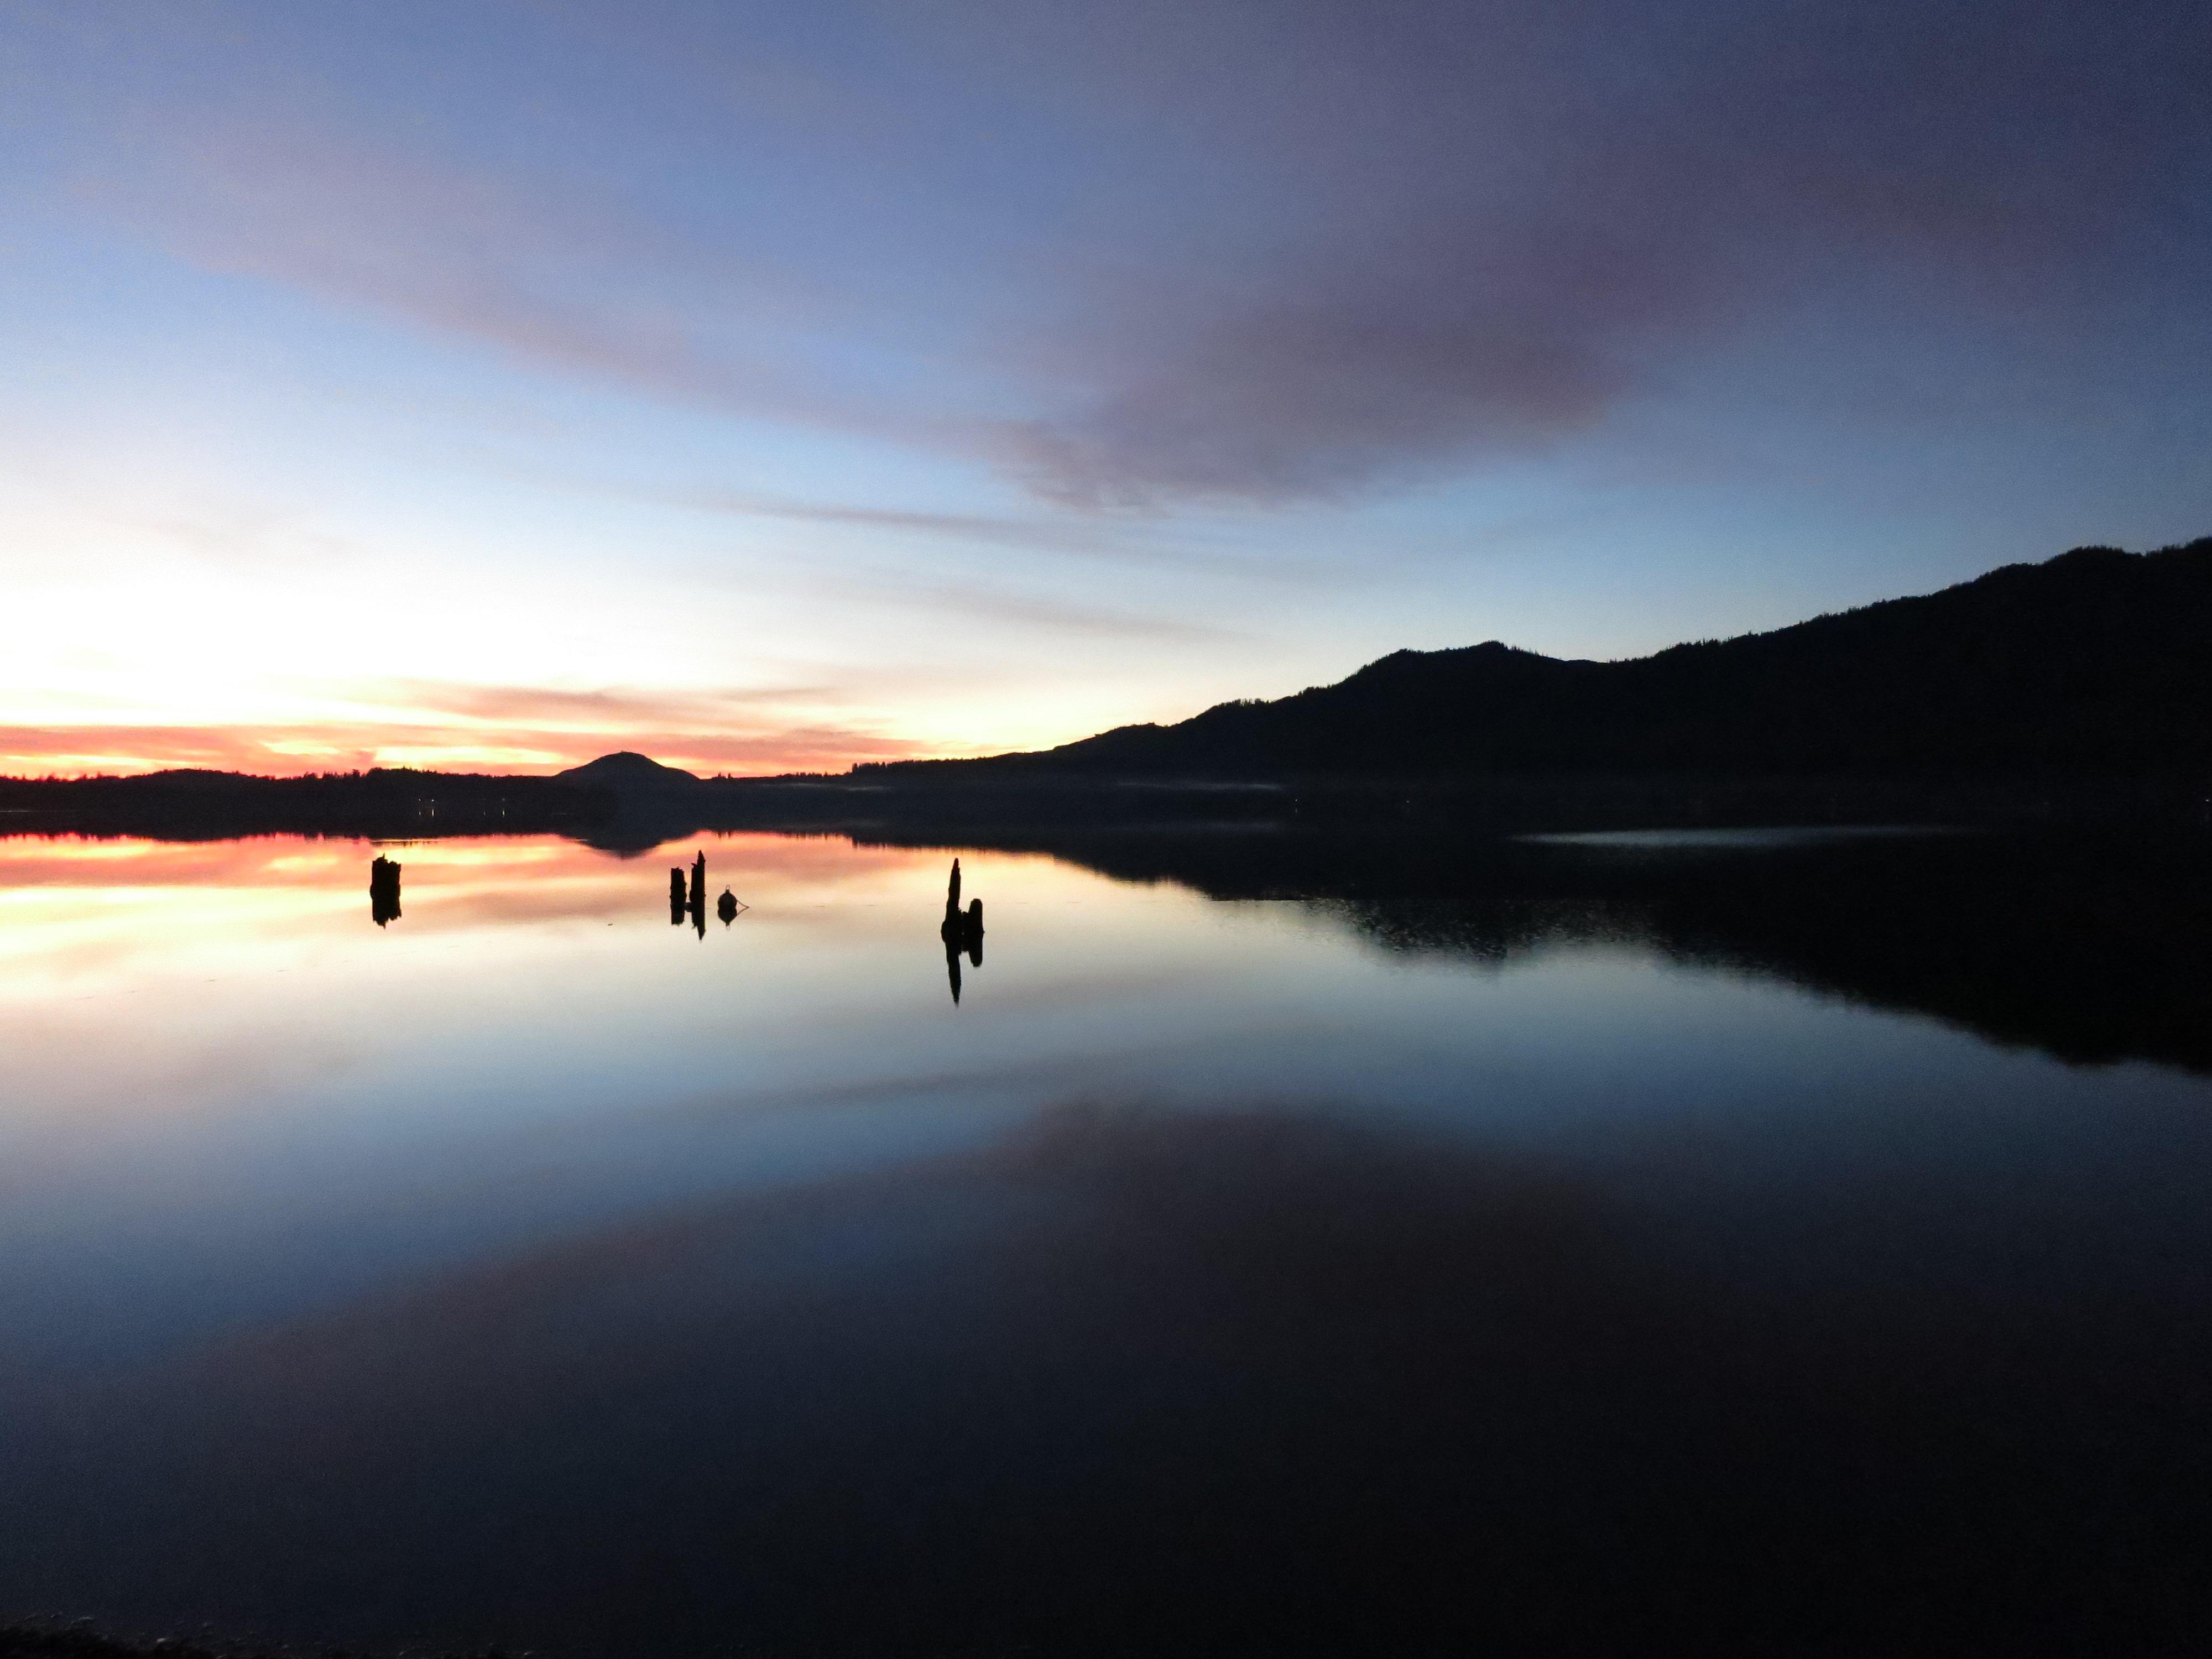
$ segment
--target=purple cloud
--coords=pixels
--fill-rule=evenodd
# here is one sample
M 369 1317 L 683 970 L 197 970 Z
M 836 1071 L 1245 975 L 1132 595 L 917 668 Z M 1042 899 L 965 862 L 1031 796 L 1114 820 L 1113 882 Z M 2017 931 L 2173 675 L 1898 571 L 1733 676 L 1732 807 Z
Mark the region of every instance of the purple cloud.
M 2212 71 L 2212 25 L 2201 8 L 2154 7 L 2129 19 L 1991 4 L 1809 8 L 1442 5 L 1294 6 L 1233 36 L 1202 30 L 1225 95 L 1179 116 L 1173 93 L 1194 91 L 1192 64 L 1103 31 L 1090 41 L 1143 102 L 1200 145 L 1272 157 L 1273 182 L 1298 181 L 1298 202 L 1265 263 L 1226 285 L 1208 271 L 1169 272 L 1120 292 L 1048 343 L 1054 362 L 1073 368 L 1059 411 L 1005 428 L 1006 462 L 1047 495 L 1090 503 L 1222 497 L 1263 502 L 1331 495 L 1547 445 L 1580 431 L 1750 313 L 1899 273 L 1938 304 L 2039 306 L 2057 330 L 2087 287 L 2126 280 L 2131 235 L 2209 272 L 2202 197 L 2185 245 L 2189 193 L 2212 185 L 2212 130 L 2193 78 Z
M 797 15 L 680 4 L 551 13 L 548 40 L 608 58 L 562 118 L 590 138 L 535 164 L 521 136 L 564 142 L 520 82 L 483 82 L 471 132 L 501 159 L 422 166 L 395 138 L 318 137 L 303 96 L 198 142 L 173 203 L 137 205 L 201 261 L 276 278 L 562 370 L 739 415 L 854 433 L 993 466 L 1052 505 L 1093 509 L 1337 498 L 1542 449 L 1583 433 L 1764 314 L 1899 289 L 1934 308 L 2031 315 L 2057 342 L 2112 316 L 2172 313 L 2212 280 L 2212 11 L 2178 0 L 2111 11 L 2001 0 L 1847 0 L 1656 7 L 1626 0 L 1317 0 L 1053 9 L 973 0 L 947 9 L 859 5 Z

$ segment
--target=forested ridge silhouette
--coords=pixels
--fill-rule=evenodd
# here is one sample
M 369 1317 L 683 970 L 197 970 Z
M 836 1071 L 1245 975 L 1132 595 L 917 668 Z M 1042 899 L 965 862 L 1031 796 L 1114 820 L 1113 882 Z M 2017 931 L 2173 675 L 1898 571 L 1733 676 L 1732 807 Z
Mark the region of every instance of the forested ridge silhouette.
M 205 837 L 277 831 L 389 836 L 559 831 L 629 851 L 703 829 L 1219 821 L 1419 813 L 1506 830 L 1672 823 L 2020 821 L 2053 816 L 2204 816 L 2212 776 L 2212 538 L 2148 554 L 2083 547 L 2038 565 L 2012 565 L 1933 594 L 1882 602 L 1768 633 L 1680 645 L 1646 658 L 1613 662 L 1556 659 L 1494 641 L 1453 650 L 1394 652 L 1338 683 L 1277 700 L 1227 702 L 1174 726 L 1128 726 L 1051 750 L 963 760 L 858 763 L 848 774 L 709 779 L 623 750 L 548 777 L 449 774 L 398 769 L 276 779 L 198 769 L 72 780 L 0 778 L 0 830 Z
M 896 762 L 854 769 L 886 780 L 933 774 L 939 780 L 1045 772 L 1218 779 L 1312 775 L 1589 772 L 1770 774 L 2203 775 L 2212 757 L 2212 537 L 2146 554 L 2084 546 L 2039 564 L 2010 565 L 1929 595 L 1887 600 L 1769 632 L 1675 646 L 1650 657 L 1612 662 L 1557 659 L 1498 642 L 1431 652 L 1396 651 L 1338 682 L 1277 700 L 1224 702 L 1174 726 L 1127 726 L 1054 749 L 965 762 Z

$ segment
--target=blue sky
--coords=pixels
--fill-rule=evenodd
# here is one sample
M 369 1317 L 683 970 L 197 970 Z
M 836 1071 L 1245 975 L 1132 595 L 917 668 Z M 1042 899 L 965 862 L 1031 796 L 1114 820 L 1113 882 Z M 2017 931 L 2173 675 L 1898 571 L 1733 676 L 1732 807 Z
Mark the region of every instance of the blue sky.
M 2212 532 L 2212 21 L 2191 5 L 1481 3 L 746 4 L 9 3 L 0 27 L 0 581 L 14 624 L 0 671 L 0 771 L 91 770 L 199 762 L 282 771 L 395 762 L 539 769 L 625 745 L 712 771 L 1030 746 L 1335 678 L 1386 650 L 1501 639 L 1559 654 L 1611 657 L 1762 627 L 2102 541 L 2143 548 Z

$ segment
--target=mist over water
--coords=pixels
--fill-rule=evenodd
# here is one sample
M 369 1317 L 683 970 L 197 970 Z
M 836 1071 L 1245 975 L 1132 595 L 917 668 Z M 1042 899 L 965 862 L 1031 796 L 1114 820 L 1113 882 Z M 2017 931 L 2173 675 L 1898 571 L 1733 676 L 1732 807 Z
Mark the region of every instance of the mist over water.
M 0 1613 L 90 1614 L 116 1630 L 577 1654 L 1562 1650 L 1684 1638 L 1717 1652 L 2177 1650 L 2202 1624 L 2212 1495 L 2212 974 L 2201 845 L 1899 834 L 1449 842 L 1238 830 L 928 848 L 763 835 L 696 837 L 628 860 L 556 839 L 0 842 Z

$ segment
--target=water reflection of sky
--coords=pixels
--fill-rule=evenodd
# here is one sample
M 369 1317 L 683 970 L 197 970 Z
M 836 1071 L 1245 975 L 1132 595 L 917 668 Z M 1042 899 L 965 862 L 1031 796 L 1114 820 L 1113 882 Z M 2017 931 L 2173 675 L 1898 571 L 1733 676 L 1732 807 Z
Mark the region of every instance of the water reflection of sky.
M 2084 1070 L 1741 972 L 1684 965 L 1621 932 L 1540 929 L 1493 959 L 1386 947 L 1333 902 L 1212 901 L 1175 883 L 1121 883 L 1044 856 L 962 851 L 967 891 L 985 900 L 988 949 L 955 1007 L 936 934 L 950 852 L 734 835 L 626 861 L 555 840 L 428 842 L 381 849 L 404 866 L 404 915 L 381 931 L 369 921 L 367 844 L 278 839 L 212 845 L 0 841 L 0 1275 L 1 1387 L 31 1414 L 57 1385 L 263 1400 L 276 1364 L 288 1411 L 370 1412 L 356 1368 L 404 1352 L 451 1382 L 409 1382 L 408 1405 L 462 1438 L 512 1362 L 475 1351 L 469 1310 L 526 1308 L 531 1363 L 585 1375 L 587 1388 L 654 1398 L 623 1359 L 706 1340 L 671 1334 L 799 1295 L 877 1322 L 862 1346 L 951 1385 L 939 1333 L 898 1348 L 902 1297 L 953 1295 L 933 1274 L 1014 1272 L 1004 1252 L 1073 1250 L 1093 1273 L 1097 1241 L 1071 1243 L 1066 1207 L 1146 1206 L 1200 1170 L 1218 1192 L 1164 1200 L 1169 1232 L 1266 1199 L 1273 1178 L 1337 1204 L 1341 1169 L 1368 1170 L 1346 1237 L 1365 1237 L 1402 1165 L 1571 1190 L 1685 1270 L 1753 1291 L 1910 1282 L 1916 1294 L 2044 1295 L 2057 1283 L 2154 1301 L 2196 1294 L 2170 1270 L 2209 1237 L 2199 1188 L 2212 1088 L 2148 1064 Z M 709 895 L 729 884 L 750 908 L 731 926 L 671 927 L 666 871 L 705 849 Z M 401 1628 L 348 1602 L 331 1591 L 330 1635 Z M 2066 1239 L 2073 1278 L 2021 1264 L 2034 1237 Z M 452 1607 L 407 1615 L 489 1641 L 502 1629 Z M 961 1311 L 987 1348 L 1010 1305 L 985 1299 Z M 261 1619 L 317 1618 L 308 1591 Z M 1227 1271 L 1164 1258 L 1168 1282 Z M 793 1374 L 851 1358 L 791 1351 Z M 46 1583 L 76 1583 L 66 1550 Z

